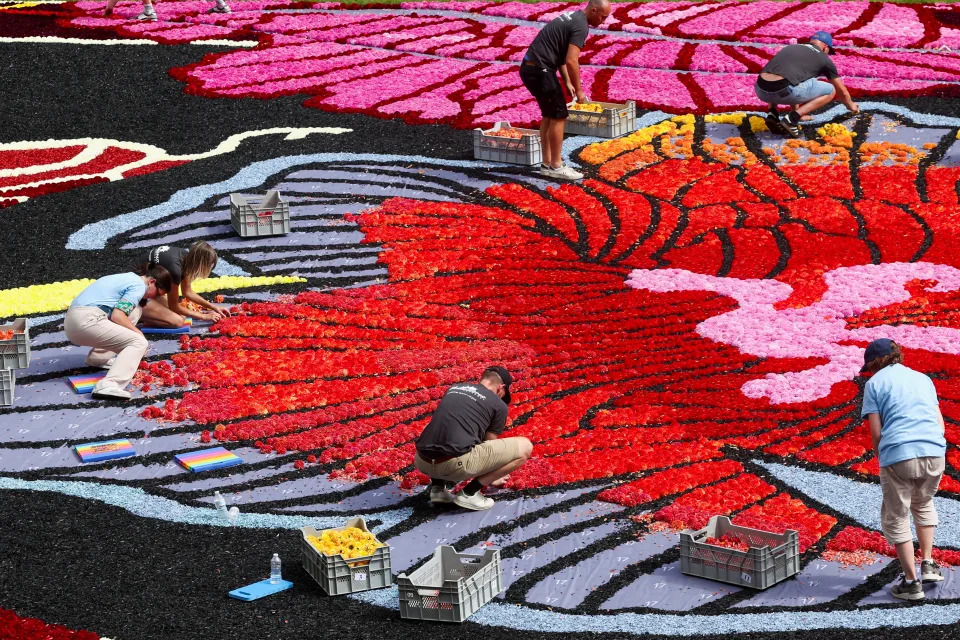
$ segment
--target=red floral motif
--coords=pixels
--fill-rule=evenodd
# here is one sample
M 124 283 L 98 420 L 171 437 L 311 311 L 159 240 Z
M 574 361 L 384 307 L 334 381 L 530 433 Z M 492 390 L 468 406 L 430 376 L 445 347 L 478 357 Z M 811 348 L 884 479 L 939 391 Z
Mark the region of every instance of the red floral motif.
M 21 617 L 12 611 L 0 609 L 0 640 L 96 640 L 100 637 L 95 633 L 82 630 L 72 630 L 64 626 L 46 623 L 38 619 Z
M 354 218 L 389 270 L 389 283 L 360 289 L 303 293 L 288 302 L 244 303 L 239 313 L 218 323 L 218 335 L 183 339 L 173 367 L 158 362 L 144 367 L 144 382 L 192 388 L 142 413 L 161 420 L 191 420 L 217 440 L 252 444 L 265 453 L 291 454 L 332 467 L 331 476 L 357 481 L 393 475 L 405 489 L 427 483 L 427 477 L 412 469 L 413 443 L 447 385 L 476 377 L 487 364 L 499 363 L 516 372 L 509 435 L 525 435 L 535 443 L 534 459 L 510 476 L 509 487 L 523 489 L 618 476 L 630 481 L 601 493 L 602 498 L 632 507 L 675 494 L 684 494 L 655 515 L 659 522 L 686 527 L 702 526 L 710 516 L 726 512 L 775 530 L 791 527 L 802 531 L 805 549 L 835 523 L 784 494 L 750 509 L 776 490 L 725 457 L 725 448 L 754 449 L 770 455 L 875 475 L 868 435 L 858 413 L 858 385 L 854 380 L 835 383 L 827 396 L 809 402 L 773 405 L 765 398 L 747 398 L 740 387 L 770 374 L 807 370 L 828 363 L 820 358 L 759 358 L 697 334 L 698 324 L 737 308 L 734 300 L 708 291 L 642 292 L 623 285 L 631 270 L 670 267 L 740 278 L 777 278 L 795 289 L 781 308 L 802 307 L 818 300 L 826 290 L 824 275 L 837 268 L 872 262 L 876 250 L 957 265 L 957 223 L 929 203 L 903 204 L 933 232 L 922 237 L 903 233 L 900 218 L 850 213 L 894 205 L 864 198 L 852 201 L 849 167 L 732 166 L 695 159 L 663 161 L 629 171 L 615 184 L 596 179 L 543 192 L 515 183 L 490 188 L 488 206 L 393 199 Z M 905 356 L 921 370 L 935 371 L 945 416 L 960 416 L 959 357 L 908 349 Z M 899 323 L 934 322 L 953 299 L 916 285 L 923 313 L 897 313 Z M 951 426 L 945 491 L 956 491 L 960 432 Z M 879 322 L 896 311 L 887 312 L 846 322 Z
M 782 493 L 737 515 L 733 520 L 733 524 L 783 534 L 788 528 L 798 531 L 800 551 L 804 551 L 829 532 L 837 522 L 835 518 L 818 512 L 808 507 L 800 500 L 791 498 L 788 494 Z
M 845 527 L 826 544 L 827 551 L 840 552 L 854 552 L 862 550 L 890 557 L 897 557 L 896 549 L 888 544 L 880 532 L 867 531 L 856 527 Z M 944 550 L 934 548 L 933 557 L 940 565 L 949 566 L 960 565 L 960 551 Z M 920 555 L 919 549 L 916 555 Z

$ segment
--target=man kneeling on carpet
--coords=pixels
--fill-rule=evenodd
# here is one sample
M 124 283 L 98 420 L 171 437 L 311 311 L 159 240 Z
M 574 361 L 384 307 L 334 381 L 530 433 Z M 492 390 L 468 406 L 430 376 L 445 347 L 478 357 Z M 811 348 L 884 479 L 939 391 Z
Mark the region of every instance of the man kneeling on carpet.
M 525 437 L 499 438 L 505 429 L 512 378 L 507 370 L 500 366 L 493 366 L 486 369 L 478 383 L 453 384 L 445 393 L 427 426 L 416 442 L 415 467 L 431 478 L 430 503 L 453 503 L 466 509 L 477 510 L 490 509 L 494 504 L 493 500 L 480 494 L 482 489 L 501 480 L 528 460 L 532 452 L 532 443 Z M 449 486 L 470 479 L 469 483 L 455 496 L 450 493 Z
M 937 563 L 932 557 L 933 539 L 938 517 L 933 500 L 944 472 L 946 446 L 944 421 L 940 411 L 935 388 L 929 377 L 904 366 L 901 349 L 890 339 L 879 339 L 870 343 L 865 352 L 863 370 L 873 374 L 865 386 L 861 413 L 869 422 L 873 444 L 880 466 L 880 483 L 882 491 L 881 526 L 887 542 L 895 547 L 903 573 L 903 580 L 892 588 L 892 596 L 905 600 L 918 600 L 925 598 L 921 583 L 938 582 L 945 580 Z M 910 530 L 911 512 L 922 556 L 920 581 L 917 578 L 913 537 Z
M 171 289 L 171 275 L 163 267 L 144 264 L 134 272 L 105 276 L 86 287 L 73 301 L 66 314 L 64 325 L 66 336 L 74 345 L 92 347 L 85 361 L 90 366 L 108 369 L 106 376 L 97 383 L 92 393 L 93 398 L 123 400 L 132 398 L 125 388 L 133 378 L 148 347 L 147 341 L 135 325 L 141 314 L 141 300 L 149 300 L 160 294 L 165 294 Z
M 830 102 L 839 94 L 841 102 L 853 113 L 859 113 L 859 107 L 853 101 L 829 55 L 833 55 L 832 36 L 824 31 L 817 31 L 805 44 L 789 45 L 780 50 L 766 65 L 758 76 L 754 89 L 758 99 L 769 104 L 769 112 L 766 121 L 770 129 L 797 138 L 801 135 L 799 124 L 800 120 L 807 118 L 809 114 Z M 790 105 L 795 107 L 787 113 L 779 114 L 778 104 Z M 820 75 L 826 77 L 830 82 L 817 80 Z

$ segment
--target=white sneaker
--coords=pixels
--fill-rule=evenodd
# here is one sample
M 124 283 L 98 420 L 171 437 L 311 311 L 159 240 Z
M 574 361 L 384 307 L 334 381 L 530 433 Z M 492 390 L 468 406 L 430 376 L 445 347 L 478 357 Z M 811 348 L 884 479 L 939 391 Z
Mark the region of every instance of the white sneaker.
M 431 504 L 448 504 L 454 502 L 454 496 L 449 490 L 444 487 L 436 486 L 431 486 L 429 491 L 430 501 Z
M 154 10 L 150 12 L 142 11 L 136 18 L 136 20 L 141 21 L 157 21 L 158 19 L 157 15 Z
M 477 511 L 487 510 L 493 507 L 495 503 L 493 499 L 484 496 L 479 492 L 473 495 L 469 495 L 461 491 L 454 497 L 453 502 L 458 506 L 467 509 Z
M 541 169 L 540 173 L 549 177 L 560 179 L 573 180 L 580 180 L 584 178 L 584 174 L 575 170 L 571 167 L 562 164 L 559 168 L 553 168 Z
M 225 4 L 219 4 L 212 8 L 207 12 L 210 14 L 227 14 L 231 13 L 230 7 Z
M 98 384 L 94 389 L 91 395 L 94 399 L 117 400 L 128 400 L 132 398 L 131 394 L 115 385 L 107 385 L 101 386 Z

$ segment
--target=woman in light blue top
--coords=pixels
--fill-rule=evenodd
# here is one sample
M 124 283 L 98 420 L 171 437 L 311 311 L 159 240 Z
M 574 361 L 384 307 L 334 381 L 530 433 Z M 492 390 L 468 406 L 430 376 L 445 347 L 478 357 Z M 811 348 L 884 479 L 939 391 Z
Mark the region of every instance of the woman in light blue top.
M 869 421 L 874 449 L 879 460 L 882 493 L 881 524 L 884 535 L 889 544 L 895 546 L 904 575 L 902 581 L 892 589 L 892 596 L 905 600 L 919 600 L 925 598 L 921 583 L 938 582 L 944 579 L 939 567 L 932 557 L 934 530 L 939 521 L 933 500 L 945 468 L 945 427 L 934 386 L 929 377 L 904 366 L 901 349 L 890 339 L 878 339 L 869 344 L 865 352 L 863 370 L 873 374 L 865 386 L 861 415 Z M 921 581 L 917 580 L 914 545 L 909 522 L 912 513 L 922 556 Z
M 86 359 L 87 365 L 108 369 L 106 376 L 97 383 L 93 391 L 93 397 L 103 399 L 129 399 L 131 394 L 124 389 L 132 379 L 147 349 L 147 341 L 135 325 L 141 314 L 141 302 L 169 292 L 172 277 L 164 267 L 144 265 L 132 272 L 104 276 L 88 286 L 75 298 L 67 312 L 64 322 L 66 337 L 75 345 L 92 347 Z

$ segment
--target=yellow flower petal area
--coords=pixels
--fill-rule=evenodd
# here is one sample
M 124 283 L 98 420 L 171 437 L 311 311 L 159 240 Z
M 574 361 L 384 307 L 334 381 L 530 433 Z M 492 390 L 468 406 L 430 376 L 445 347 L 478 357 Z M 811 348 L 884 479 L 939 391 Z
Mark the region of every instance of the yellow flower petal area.
M 704 117 L 705 122 L 710 123 L 731 124 L 736 126 L 740 126 L 747 115 L 743 112 L 736 112 L 732 113 L 709 114 Z
M 676 117 L 638 130 L 626 136 L 602 142 L 590 144 L 581 151 L 580 158 L 589 164 L 599 165 L 625 152 L 639 149 L 651 145 L 654 140 L 662 136 L 675 137 L 684 137 L 688 134 L 692 136 L 695 119 L 693 115 Z M 652 152 L 652 146 L 648 149 Z
M 0 318 L 7 318 L 62 311 L 68 308 L 73 299 L 87 286 L 92 283 L 94 279 L 80 279 L 32 286 L 0 290 Z M 271 285 L 307 282 L 304 278 L 289 276 L 223 276 L 195 281 L 193 288 L 199 293 L 206 293 L 216 291 L 257 287 Z
M 828 123 L 823 126 L 816 129 L 817 134 L 820 135 L 827 144 L 843 147 L 849 149 L 853 146 L 853 139 L 857 134 L 846 127 L 842 124 L 836 123 Z
M 342 529 L 333 529 L 323 531 L 320 536 L 307 536 L 306 540 L 312 547 L 324 555 L 329 556 L 340 555 L 343 559 L 348 560 L 370 556 L 379 548 L 383 546 L 372 533 L 366 532 L 354 526 Z M 357 566 L 365 563 L 353 563 L 349 566 Z

